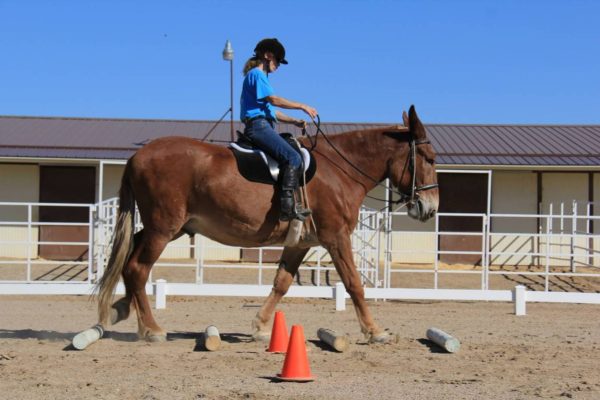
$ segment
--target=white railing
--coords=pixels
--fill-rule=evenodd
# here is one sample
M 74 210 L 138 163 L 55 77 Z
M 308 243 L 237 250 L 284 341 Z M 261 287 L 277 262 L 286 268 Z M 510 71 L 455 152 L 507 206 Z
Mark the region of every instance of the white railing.
M 391 231 L 388 227 L 385 251 L 385 287 L 392 287 L 392 274 L 412 273 L 433 275 L 433 289 L 439 288 L 439 277 L 444 274 L 475 274 L 480 276 L 480 290 L 490 290 L 490 277 L 503 275 L 536 276 L 543 277 L 544 281 L 543 290 L 549 291 L 551 277 L 593 277 L 600 278 L 600 235 L 590 232 L 590 222 L 595 221 L 600 224 L 600 216 L 580 215 L 570 215 L 573 227 L 569 232 L 554 233 L 552 228 L 553 222 L 559 216 L 550 214 L 507 214 L 449 213 L 438 213 L 435 218 L 434 225 L 431 230 L 414 232 Z M 439 230 L 439 220 L 444 217 L 476 217 L 481 219 L 480 230 L 467 232 L 443 231 Z M 493 232 L 491 228 L 493 224 L 503 220 L 528 219 L 535 223 L 541 221 L 541 227 L 538 233 L 500 232 Z M 468 250 L 439 250 L 439 239 L 442 236 L 478 237 L 482 243 L 480 248 Z M 433 235 L 434 244 L 431 248 L 395 249 L 390 238 L 395 235 L 414 236 Z M 448 265 L 441 269 L 440 258 L 444 255 L 476 255 L 480 257 L 480 263 L 469 270 Z M 393 256 L 410 259 L 415 254 L 431 254 L 431 267 L 414 268 L 399 266 L 391 261 Z M 497 245 L 507 236 L 518 242 L 530 241 L 534 243 L 528 251 L 512 250 L 508 248 L 498 249 Z M 514 270 L 507 269 L 505 263 L 500 263 L 499 258 L 518 257 L 531 260 L 525 263 L 508 263 Z M 406 217 L 406 212 L 390 213 L 390 218 L 399 217 Z M 578 224 L 587 226 L 585 232 L 575 229 Z M 576 267 L 585 267 L 584 272 L 578 271 Z M 530 270 L 519 270 L 515 267 L 526 267 Z
M 277 264 L 265 261 L 267 252 L 280 252 L 284 248 L 280 246 L 269 246 L 258 248 L 249 248 L 226 246 L 197 234 L 191 240 L 187 236 L 170 243 L 160 259 L 154 264 L 154 268 L 190 268 L 195 270 L 195 284 L 206 284 L 205 273 L 214 270 L 248 270 L 256 272 L 256 285 L 271 285 L 273 281 L 266 281 L 264 277 L 265 271 L 273 271 L 278 268 Z M 353 235 L 353 249 L 359 273 L 364 284 L 375 287 L 378 283 L 379 247 L 379 236 L 372 229 L 379 229 L 381 222 L 380 214 L 363 206 L 359 215 L 359 225 Z M 102 275 L 111 247 L 111 240 L 116 220 L 116 212 L 118 208 L 118 199 L 114 198 L 98 203 L 96 227 L 98 240 L 95 247 L 98 276 Z M 316 286 L 323 286 L 321 275 L 335 273 L 335 269 L 331 263 L 327 251 L 319 246 L 310 250 L 299 270 L 299 274 L 308 273 L 314 276 L 312 283 Z M 242 261 L 240 254 L 247 250 L 257 251 L 256 261 Z M 135 219 L 135 232 L 143 228 L 137 209 Z M 154 275 L 152 271 L 148 280 L 154 283 Z M 174 257 L 164 256 L 170 252 L 178 254 Z M 228 254 L 224 257 L 217 254 L 224 252 Z M 212 252 L 212 256 L 206 257 Z M 326 285 L 330 283 L 328 278 Z
M 568 216 L 571 227 L 562 226 L 556 230 L 555 221 L 559 216 L 552 214 L 439 214 L 421 231 L 392 230 L 393 218 L 406 218 L 406 212 L 385 213 L 363 208 L 352 240 L 356 263 L 369 298 L 506 300 L 516 297 L 511 291 L 494 289 L 493 277 L 534 276 L 543 278 L 542 292 L 525 296 L 532 301 L 600 302 L 600 293 L 560 293 L 552 291 L 552 279 L 560 277 L 600 278 L 600 235 L 590 232 L 590 226 L 600 220 L 598 216 L 572 214 Z M 0 203 L 0 207 L 23 207 L 27 215 L 19 221 L 0 221 L 0 228 L 17 227 L 25 230 L 25 238 L 8 239 L 0 235 L 0 269 L 10 265 L 25 265 L 26 279 L 0 279 L 0 293 L 63 294 L 88 294 L 94 282 L 102 273 L 107 260 L 118 204 L 117 199 L 110 199 L 96 205 L 41 203 Z M 193 271 L 193 278 L 189 283 L 165 282 L 151 276 L 146 290 L 155 294 L 160 283 L 160 294 L 215 295 L 261 295 L 269 292 L 272 281 L 265 276 L 277 268 L 275 263 L 264 262 L 266 253 L 281 247 L 259 248 L 255 262 L 241 262 L 240 255 L 242 249 L 223 246 L 197 234 L 193 240 L 185 237 L 170 244 L 166 252 L 182 253 L 186 256 L 169 260 L 164 258 L 155 264 L 155 268 L 185 268 Z M 311 284 L 302 286 L 294 285 L 290 291 L 290 296 L 323 297 L 340 296 L 340 288 L 335 293 L 335 271 L 325 250 L 318 246 L 309 253 L 300 269 L 300 274 L 308 273 L 313 275 Z M 78 281 L 79 287 L 65 287 L 64 283 L 75 283 L 68 280 L 44 280 L 32 275 L 32 267 L 38 264 L 84 265 L 87 275 Z M 34 216 L 34 210 L 42 206 L 71 207 L 88 207 L 89 223 L 40 223 Z M 34 233 L 41 225 L 72 226 L 86 226 L 90 232 L 86 242 L 54 242 L 37 240 Z M 35 256 L 38 245 L 58 245 L 70 246 L 87 245 L 89 258 L 85 261 L 63 261 L 41 260 Z M 243 284 L 228 282 L 216 284 L 206 277 L 212 270 L 226 270 L 245 269 L 257 274 L 254 281 Z M 439 230 L 439 218 L 457 218 L 461 217 L 481 218 L 481 228 L 470 232 L 451 232 Z M 441 289 L 440 278 L 450 274 L 478 275 L 478 287 Z M 431 287 L 403 288 L 394 283 L 394 277 L 402 274 L 429 274 L 433 277 Z M 440 250 L 440 237 L 476 238 L 481 243 L 479 247 L 466 250 Z M 480 262 L 468 269 L 442 263 L 439 258 L 448 255 L 478 256 Z M 25 257 L 7 259 L 2 252 L 3 246 L 26 246 Z M 535 229 L 501 229 L 524 224 L 510 221 L 527 221 L 526 225 Z M 211 253 L 226 254 L 214 258 Z M 137 217 L 136 228 L 142 228 Z M 117 292 L 123 292 L 123 286 L 119 285 Z M 323 273 L 328 279 L 322 281 Z
M 24 209 L 27 217 L 14 221 L 0 221 L 0 228 L 4 231 L 0 241 L 0 269 L 4 266 L 25 266 L 25 279 L 12 279 L 8 282 L 26 282 L 55 280 L 67 283 L 79 283 L 83 281 L 91 282 L 95 278 L 94 271 L 94 264 L 95 222 L 94 213 L 96 206 L 92 204 L 66 203 L 28 203 L 0 202 L 0 209 L 18 209 Z M 80 223 L 66 222 L 44 222 L 34 217 L 34 211 L 39 211 L 39 207 L 84 208 L 88 209 L 88 221 Z M 41 259 L 37 256 L 39 246 L 87 246 L 87 260 L 59 260 Z M 88 233 L 86 241 L 79 241 L 39 240 L 40 230 L 44 227 L 87 227 Z M 50 272 L 34 278 L 31 269 L 36 266 L 74 266 L 86 266 L 86 272 L 85 279 L 74 279 L 73 275 L 68 279 L 43 279 L 46 275 L 50 276 Z M 3 249 L 21 247 L 21 257 L 2 257 Z

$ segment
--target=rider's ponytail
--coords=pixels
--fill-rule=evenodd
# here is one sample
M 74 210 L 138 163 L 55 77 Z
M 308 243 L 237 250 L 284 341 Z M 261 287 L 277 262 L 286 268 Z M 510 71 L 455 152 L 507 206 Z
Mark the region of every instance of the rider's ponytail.
M 243 74 L 245 75 L 252 69 L 260 65 L 262 61 L 256 56 L 252 56 L 254 57 L 249 58 L 246 62 L 243 69 Z

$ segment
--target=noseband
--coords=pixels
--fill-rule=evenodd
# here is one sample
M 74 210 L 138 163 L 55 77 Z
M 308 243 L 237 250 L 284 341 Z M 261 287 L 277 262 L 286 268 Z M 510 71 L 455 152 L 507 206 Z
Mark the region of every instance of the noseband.
M 416 177 L 417 173 L 416 168 L 416 150 L 418 145 L 430 144 L 430 139 L 425 139 L 415 140 L 412 134 L 410 135 L 409 144 L 410 148 L 408 162 L 408 169 L 412 175 L 411 182 L 411 190 L 410 195 L 399 190 L 401 197 L 398 203 L 406 203 L 412 205 L 414 205 L 419 198 L 419 194 L 420 192 L 436 188 L 439 186 L 437 183 L 419 186 L 416 185 Z M 400 182 L 406 170 L 406 163 L 400 178 Z

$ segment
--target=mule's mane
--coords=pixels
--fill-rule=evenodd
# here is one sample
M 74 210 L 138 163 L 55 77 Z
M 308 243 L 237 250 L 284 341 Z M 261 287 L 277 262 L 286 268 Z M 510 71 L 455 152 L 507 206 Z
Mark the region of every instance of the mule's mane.
M 360 145 L 362 150 L 365 151 L 369 149 L 373 146 L 379 146 L 382 144 L 380 140 L 386 137 L 385 133 L 393 134 L 397 133 L 401 134 L 410 132 L 408 127 L 401 125 L 393 125 L 391 126 L 383 126 L 365 129 L 347 131 L 329 135 L 325 133 L 332 143 L 333 143 L 341 149 L 355 149 L 355 146 Z M 401 137 L 398 135 L 396 141 Z M 322 146 L 319 150 L 323 150 Z
M 392 126 L 382 126 L 359 130 L 348 131 L 326 136 L 326 138 L 320 137 L 314 151 L 319 154 L 357 182 L 364 186 L 366 191 L 370 190 L 374 181 L 380 181 L 385 179 L 388 169 L 388 161 L 391 157 L 395 156 L 400 148 L 399 143 L 403 142 L 402 137 L 409 138 L 407 127 L 396 125 Z
M 377 133 L 386 132 L 393 132 L 400 133 L 404 132 L 408 133 L 410 131 L 409 128 L 403 125 L 383 125 L 375 127 L 363 129 L 357 129 L 341 132 L 335 134 L 327 135 L 331 138 L 347 135 L 351 136 L 355 134 L 365 134 L 369 135 Z

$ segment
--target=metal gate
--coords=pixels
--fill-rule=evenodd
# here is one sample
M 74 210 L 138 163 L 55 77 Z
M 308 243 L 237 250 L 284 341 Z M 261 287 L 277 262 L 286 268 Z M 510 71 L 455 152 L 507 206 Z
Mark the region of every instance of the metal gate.
M 362 206 L 359 215 L 358 223 L 352 235 L 352 245 L 355 257 L 355 263 L 364 286 L 376 288 L 382 287 L 382 283 L 379 278 L 380 256 L 381 232 L 384 226 L 384 220 L 382 212 Z
M 381 231 L 383 227 L 384 220 L 382 212 L 362 206 L 360 211 L 357 226 L 351 237 L 355 264 L 364 286 L 376 288 L 382 286 L 379 276 Z M 283 248 L 273 246 L 254 249 L 259 252 L 254 262 L 244 262 L 243 255 L 245 249 L 239 248 L 240 259 L 232 260 L 232 264 L 210 262 L 205 253 L 209 249 L 218 246 L 224 248 L 228 246 L 217 244 L 208 244 L 209 240 L 201 235 L 195 235 L 188 245 L 177 245 L 172 243 L 166 248 L 179 247 L 186 247 L 192 249 L 193 259 L 188 264 L 182 263 L 165 263 L 160 260 L 155 265 L 180 267 L 185 266 L 196 269 L 196 283 L 206 283 L 204 277 L 204 271 L 208 269 L 221 268 L 238 268 L 257 269 L 258 285 L 264 284 L 262 275 L 265 270 L 277 268 L 276 262 L 264 256 L 270 252 L 281 250 Z M 97 229 L 95 252 L 98 276 L 102 276 L 111 248 L 111 240 L 113 235 L 118 207 L 118 198 L 113 198 L 98 204 L 94 225 Z M 336 280 L 330 276 L 335 270 L 330 261 L 327 251 L 321 247 L 316 247 L 307 255 L 299 270 L 299 275 L 309 271 L 312 275 L 312 284 L 316 286 L 329 285 L 334 285 Z M 136 231 L 142 228 L 136 207 Z M 321 279 L 321 273 L 325 273 L 325 283 Z

